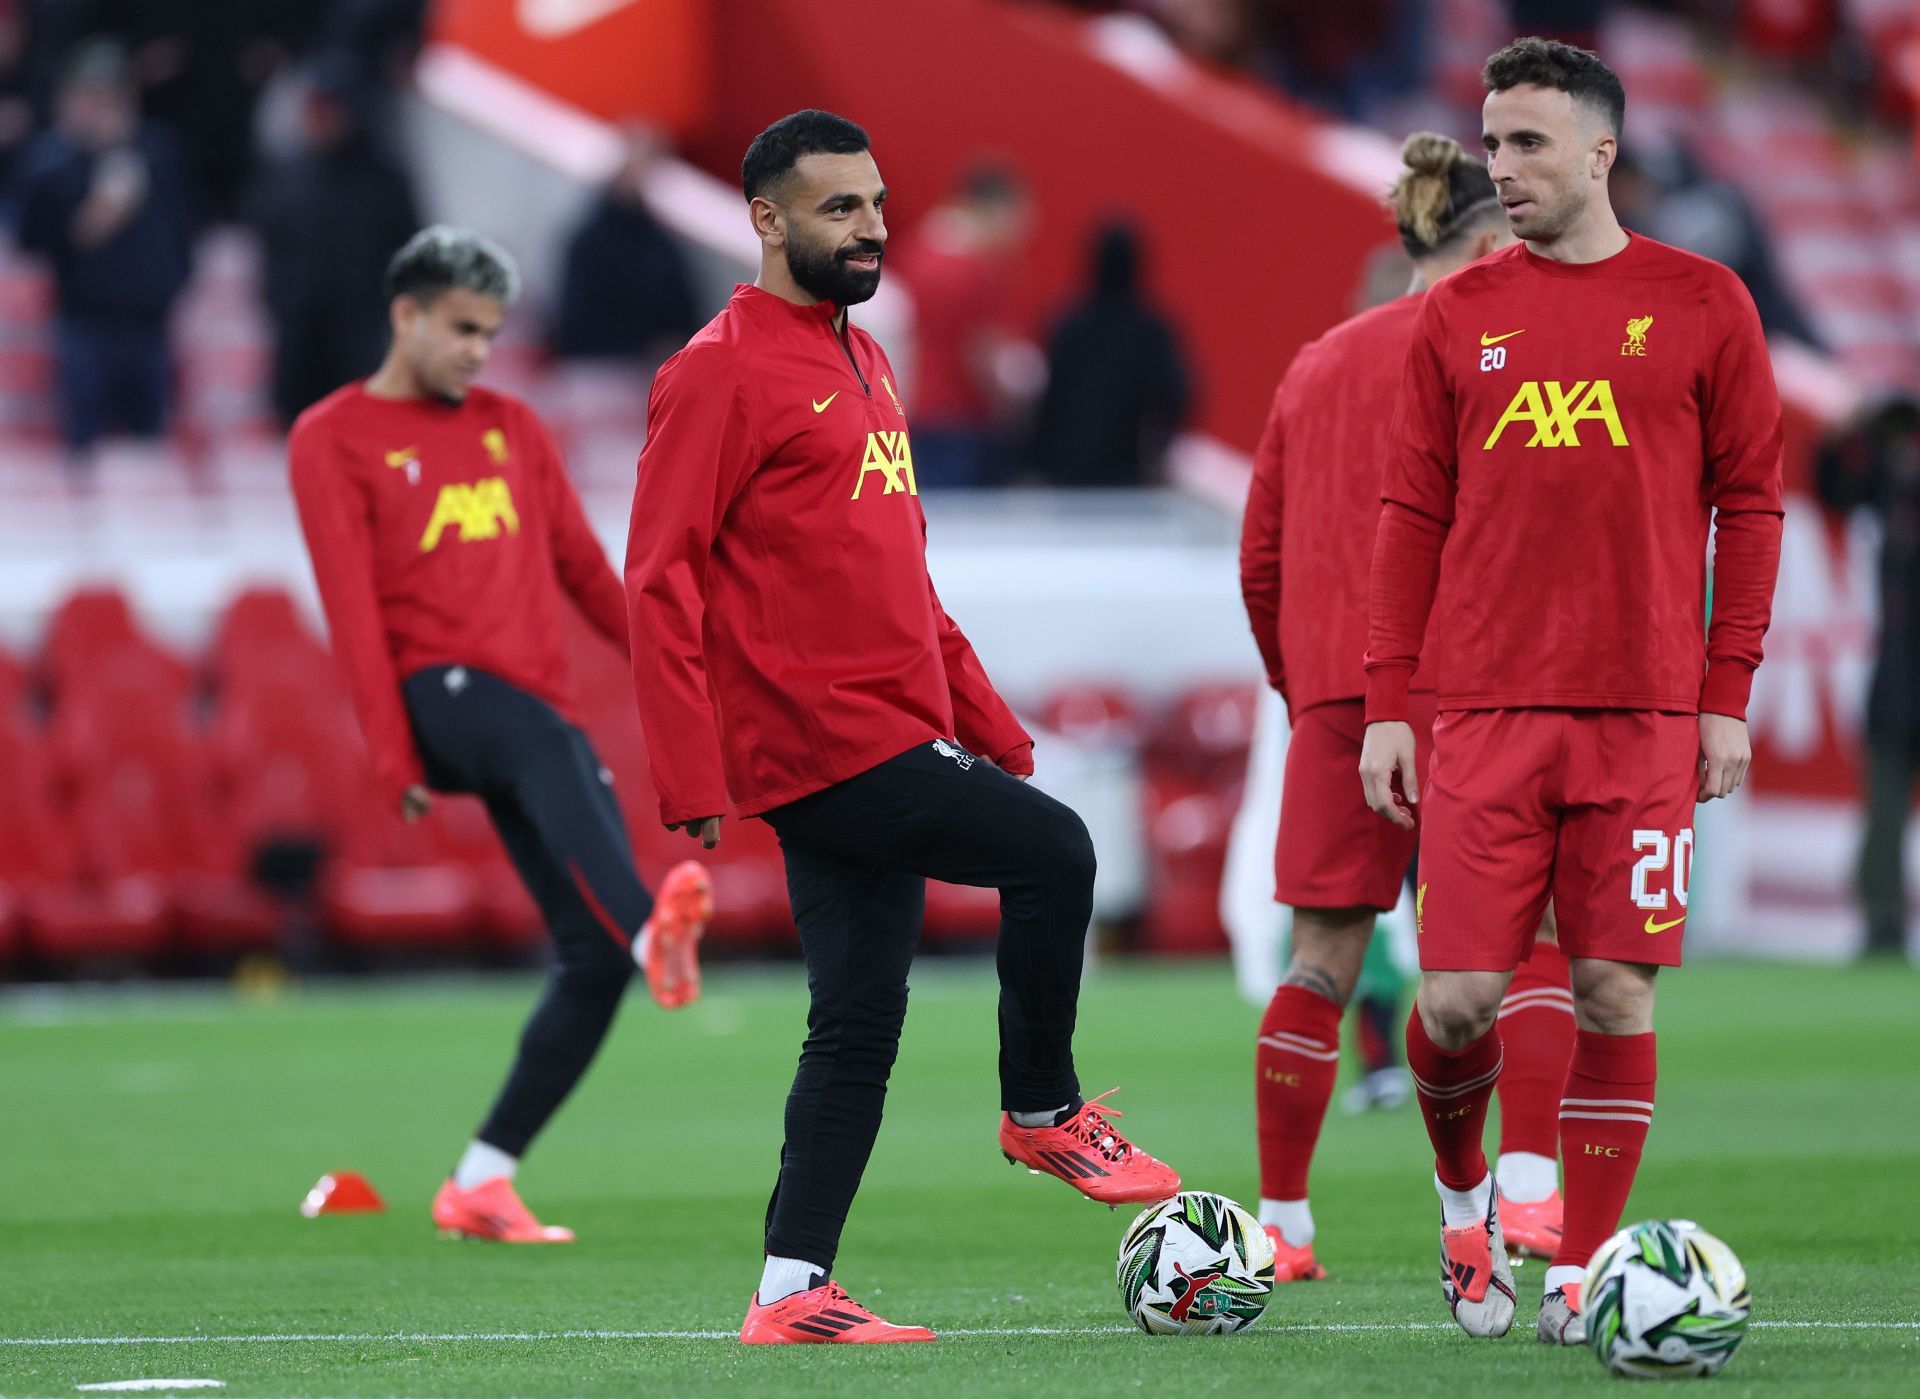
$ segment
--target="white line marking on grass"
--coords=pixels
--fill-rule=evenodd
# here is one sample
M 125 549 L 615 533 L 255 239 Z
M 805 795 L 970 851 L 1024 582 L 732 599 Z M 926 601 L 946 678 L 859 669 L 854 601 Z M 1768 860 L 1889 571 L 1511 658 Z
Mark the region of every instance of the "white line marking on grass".
M 40 1337 L 0 1337 L 0 1347 L 85 1347 L 216 1344 L 315 1344 L 529 1342 L 581 1340 L 706 1341 L 738 1339 L 735 1331 L 707 1330 L 602 1330 L 521 1331 L 517 1332 L 263 1333 L 152 1336 Z M 1031 1336 L 1088 1336 L 1133 1334 L 1136 1328 L 1120 1326 L 1082 1327 L 939 1328 L 940 1336 L 959 1338 L 997 1338 Z M 1357 1333 L 1447 1331 L 1455 1329 L 1448 1323 L 1291 1323 L 1280 1321 L 1262 1329 L 1287 1333 Z M 1884 1321 L 1756 1320 L 1749 1324 L 1756 1329 L 1920 1331 L 1920 1321 Z
M 216 1379 L 200 1378 L 174 1379 L 152 1378 L 78 1384 L 73 1387 L 80 1391 L 130 1391 L 159 1390 L 174 1391 L 188 1389 L 225 1388 L 227 1383 Z

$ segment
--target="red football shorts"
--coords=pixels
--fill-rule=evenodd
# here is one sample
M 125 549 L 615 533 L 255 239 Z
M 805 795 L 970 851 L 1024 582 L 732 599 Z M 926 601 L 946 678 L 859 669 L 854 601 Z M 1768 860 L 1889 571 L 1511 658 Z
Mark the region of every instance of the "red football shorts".
M 1561 946 L 1568 956 L 1679 966 L 1693 851 L 1693 812 L 1698 786 L 1699 725 L 1694 715 L 1614 710 L 1495 709 L 1447 712 L 1437 719 L 1422 809 L 1417 902 L 1422 969 L 1510 971 L 1528 957 L 1548 898 L 1553 898 Z
M 1338 909 L 1365 906 L 1387 911 L 1395 905 L 1415 851 L 1416 837 L 1374 813 L 1366 803 L 1358 768 L 1365 728 L 1363 700 L 1322 703 L 1301 712 L 1294 723 L 1287 753 L 1276 855 L 1276 901 L 1297 908 Z M 1411 694 L 1409 719 L 1416 734 L 1416 766 L 1424 789 L 1436 697 L 1432 693 Z

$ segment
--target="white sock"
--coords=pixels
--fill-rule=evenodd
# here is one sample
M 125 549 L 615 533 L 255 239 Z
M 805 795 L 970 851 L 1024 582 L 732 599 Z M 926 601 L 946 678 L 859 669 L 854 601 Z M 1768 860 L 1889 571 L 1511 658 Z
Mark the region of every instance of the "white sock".
M 1572 1284 L 1578 1285 L 1583 1282 L 1586 1270 L 1582 1267 L 1566 1265 L 1560 1265 L 1547 1268 L 1544 1283 L 1544 1291 L 1549 1293 L 1556 1289 Z
M 1034 1112 L 1010 1112 L 1009 1116 L 1016 1126 L 1028 1128 L 1052 1126 L 1062 1113 L 1066 1112 L 1072 1104 L 1064 1104 L 1059 1108 Z
M 456 1168 L 454 1179 L 456 1186 L 463 1190 L 469 1190 L 491 1179 L 503 1176 L 511 1180 L 517 1172 L 518 1159 L 494 1147 L 476 1139 L 467 1147 Z
M 1506 1199 L 1519 1203 L 1527 1203 L 1545 1200 L 1557 1190 L 1559 1182 L 1557 1163 L 1554 1158 L 1527 1152 L 1501 1153 L 1495 1165 L 1495 1175 L 1499 1190 Z
M 1453 1190 L 1444 1185 L 1436 1175 L 1435 1183 L 1443 1205 L 1443 1221 L 1448 1228 L 1461 1228 L 1484 1221 L 1488 1212 L 1493 1182 L 1491 1172 L 1478 1185 L 1466 1191 Z
M 1300 1248 L 1311 1244 L 1315 1237 L 1315 1228 L 1307 1200 L 1281 1201 L 1262 1198 L 1259 1203 L 1258 1219 L 1263 1226 L 1270 1225 L 1278 1228 L 1284 1241 L 1291 1247 Z
M 804 1260 L 767 1255 L 757 1296 L 758 1304 L 767 1305 L 821 1285 L 827 1280 L 826 1270 Z

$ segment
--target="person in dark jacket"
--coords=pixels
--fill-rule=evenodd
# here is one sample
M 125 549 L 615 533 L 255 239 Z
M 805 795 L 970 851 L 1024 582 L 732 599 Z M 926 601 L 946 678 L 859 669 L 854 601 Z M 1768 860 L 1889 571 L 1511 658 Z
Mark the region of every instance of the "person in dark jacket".
M 190 273 L 192 225 L 187 184 L 177 146 L 166 132 L 140 120 L 123 53 L 108 41 L 95 41 L 78 48 L 63 77 L 55 104 L 55 124 L 22 156 L 16 193 L 20 245 L 51 262 L 57 309 L 57 353 L 66 442 L 77 452 L 85 452 L 102 432 L 115 426 L 137 436 L 157 436 L 165 427 L 171 376 L 166 317 Z
M 388 337 L 388 309 L 380 290 L 391 250 L 408 241 L 419 222 L 411 180 L 371 136 L 366 116 L 367 89 L 358 60 L 337 50 L 315 59 L 301 116 L 306 150 L 266 168 L 250 202 L 249 217 L 261 235 L 265 259 L 265 291 L 276 340 L 272 393 L 276 414 L 285 425 L 342 383 L 371 374 L 381 361 Z
M 1154 483 L 1163 476 L 1165 454 L 1189 407 L 1188 375 L 1172 327 L 1144 298 L 1139 287 L 1141 254 L 1137 235 L 1129 225 L 1114 222 L 1099 231 L 1094 241 L 1090 295 L 1063 315 L 1047 347 L 1048 382 L 1040 403 L 1032 448 L 1034 469 L 1046 483 L 1069 487 L 1132 486 Z
M 628 133 L 625 158 L 569 239 L 551 344 L 554 354 L 570 359 L 660 361 L 682 345 L 701 324 L 684 252 L 655 216 L 647 201 L 646 182 L 659 154 L 653 134 L 637 127 Z
M 1879 516 L 1885 529 L 1880 564 L 1880 625 L 1876 664 L 1869 692 L 1864 753 L 1866 822 L 1857 875 L 1869 954 L 1897 956 L 1904 951 L 1907 897 L 1903 861 L 1904 841 L 1920 767 L 1920 402 L 1903 396 L 1889 400 L 1830 438 L 1816 460 L 1816 486 L 1823 502 L 1836 510 L 1868 509 Z

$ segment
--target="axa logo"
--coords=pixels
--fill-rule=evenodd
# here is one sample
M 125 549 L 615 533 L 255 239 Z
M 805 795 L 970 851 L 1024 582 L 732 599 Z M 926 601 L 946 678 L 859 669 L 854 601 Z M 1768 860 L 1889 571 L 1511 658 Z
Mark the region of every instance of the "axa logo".
M 438 494 L 432 516 L 418 544 L 422 553 L 436 549 L 449 528 L 457 528 L 459 542 L 495 539 L 504 527 L 508 534 L 518 534 L 520 523 L 507 482 L 502 477 L 490 477 L 470 484 L 456 483 L 443 486 Z
M 905 430 L 870 432 L 854 490 L 851 499 L 858 501 L 871 473 L 879 473 L 884 479 L 883 496 L 903 491 L 916 497 L 918 493 L 908 435 Z
M 1483 450 L 1492 450 L 1511 425 L 1524 424 L 1532 427 L 1524 446 L 1531 447 L 1581 447 L 1580 424 L 1593 421 L 1602 424 L 1613 447 L 1629 446 L 1608 379 L 1574 381 L 1569 385 L 1557 380 L 1525 381 L 1517 391 L 1484 443 Z

